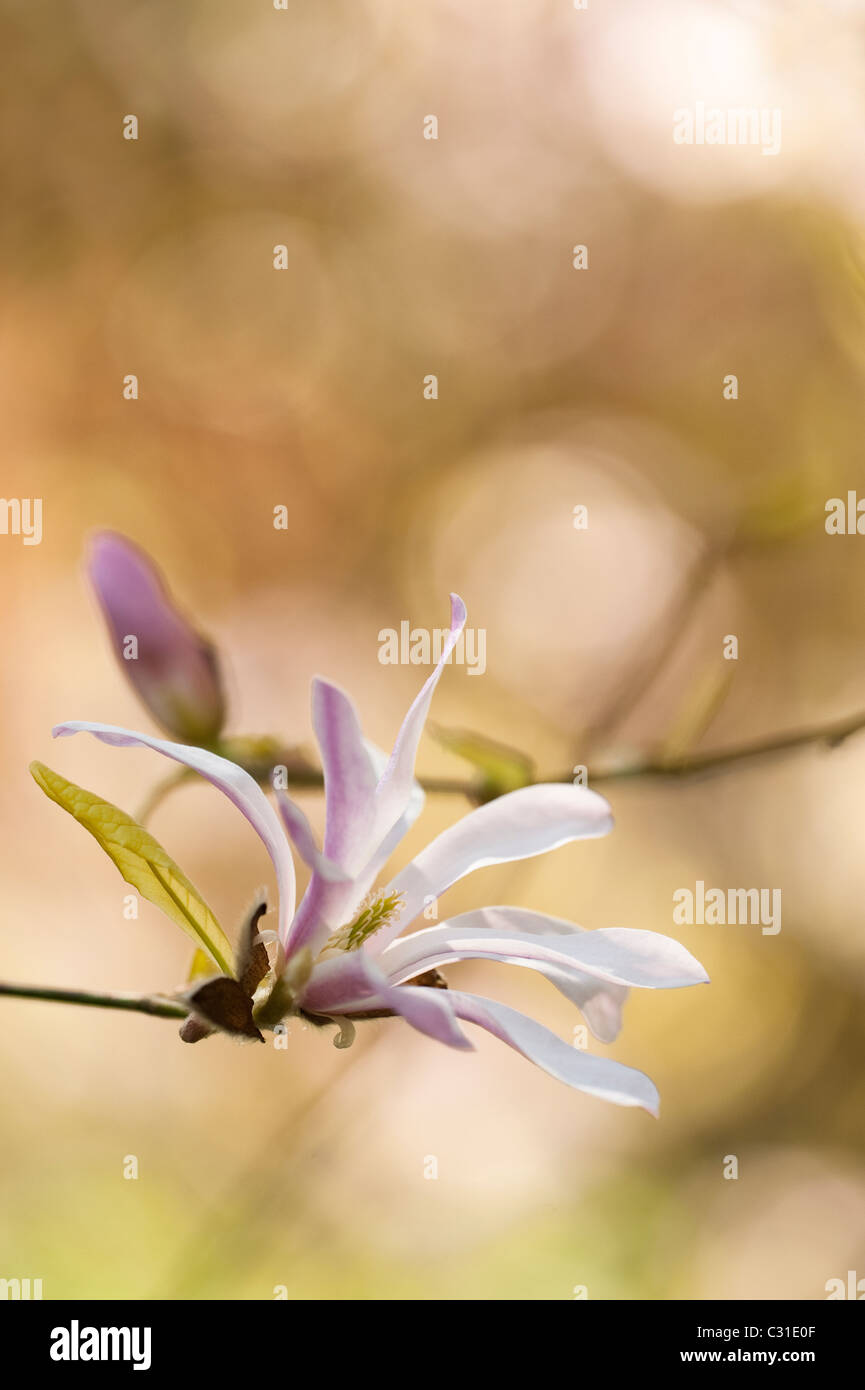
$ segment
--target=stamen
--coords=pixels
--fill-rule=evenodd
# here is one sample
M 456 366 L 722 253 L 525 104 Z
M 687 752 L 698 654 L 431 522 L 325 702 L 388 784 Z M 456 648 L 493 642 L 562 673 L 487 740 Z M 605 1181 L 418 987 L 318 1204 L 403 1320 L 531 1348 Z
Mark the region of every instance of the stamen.
M 325 951 L 335 950 L 350 951 L 358 949 L 374 934 L 393 920 L 404 906 L 404 893 L 379 890 L 369 895 L 360 908 L 354 920 L 348 925 L 339 929 L 330 936 Z

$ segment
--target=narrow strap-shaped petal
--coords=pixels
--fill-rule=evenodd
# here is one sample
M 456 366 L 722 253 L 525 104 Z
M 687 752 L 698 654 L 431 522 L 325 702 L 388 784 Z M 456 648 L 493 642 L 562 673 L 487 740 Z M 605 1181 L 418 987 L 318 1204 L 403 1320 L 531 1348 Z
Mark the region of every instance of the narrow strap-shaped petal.
M 387 978 L 363 950 L 340 952 L 316 962 L 302 995 L 302 1006 L 311 1012 L 328 1015 L 341 1012 L 346 1003 L 366 998 L 377 993 L 380 987 L 388 987 Z
M 410 1026 L 432 1038 L 458 1050 L 474 1051 L 474 1045 L 457 1023 L 455 1009 L 449 998 L 449 991 L 417 986 L 401 986 L 388 991 L 386 996 L 387 1006 L 394 1009 Z
M 363 900 L 374 886 L 381 871 L 422 810 L 425 803 L 425 791 L 415 779 L 411 786 L 408 802 L 403 812 L 380 843 L 376 844 L 370 857 L 364 867 L 355 877 L 357 903 Z M 381 772 L 387 762 L 387 755 L 371 744 L 367 743 L 373 763 Z
M 606 1058 L 597 1057 L 570 1045 L 538 1022 L 503 1004 L 459 991 L 447 990 L 450 1001 L 457 1017 L 484 1028 L 552 1076 L 570 1086 L 610 1102 L 625 1106 L 641 1106 L 655 1116 L 658 1112 L 659 1098 L 655 1086 L 645 1074 Z
M 381 841 L 404 813 L 411 799 L 414 779 L 414 768 L 417 750 L 435 688 L 459 638 L 466 621 L 466 609 L 463 600 L 457 594 L 451 594 L 451 624 L 438 663 L 412 704 L 399 731 L 390 757 L 376 790 L 376 839 Z
M 275 793 L 279 812 L 286 830 L 299 855 L 308 866 L 329 882 L 347 882 L 352 877 L 320 851 L 308 819 L 302 810 L 286 794 L 281 788 L 277 788 Z
M 409 986 L 395 987 L 389 984 L 384 974 L 363 951 L 354 951 L 320 962 L 315 968 L 302 996 L 301 1006 L 312 1013 L 350 1017 L 354 1014 L 384 1009 L 400 1015 L 414 1028 L 449 1046 L 464 1050 L 472 1050 L 472 1044 L 457 1024 L 447 992 L 430 988 Z
M 574 966 L 521 954 L 519 943 L 526 936 L 581 936 L 584 929 L 560 919 L 518 908 L 492 907 L 458 915 L 448 922 L 398 938 L 382 952 L 377 961 L 392 983 L 397 984 L 425 971 L 454 964 L 470 958 L 482 959 L 529 968 L 541 974 L 581 1010 L 594 1036 L 604 1043 L 614 1042 L 622 1027 L 622 1009 L 629 992 L 627 987 L 581 971 Z M 503 938 L 517 944 L 502 952 Z M 479 929 L 485 930 L 482 938 L 473 940 Z
M 397 920 L 375 938 L 371 948 L 377 953 L 421 912 L 426 901 L 437 898 L 463 876 L 480 867 L 533 857 L 577 839 L 600 837 L 612 830 L 613 820 L 607 801 L 591 790 L 565 783 L 538 784 L 510 792 L 472 811 L 439 835 L 395 878 L 389 889 L 404 894 L 404 906 Z
M 424 957 L 417 966 L 400 973 L 400 979 L 408 979 L 417 974 L 440 967 L 444 968 L 472 958 L 531 969 L 543 976 L 581 1011 L 593 1035 L 601 1042 L 610 1043 L 616 1041 L 622 1026 L 622 1008 L 630 991 L 625 987 L 576 970 L 556 966 L 547 961 L 518 954 L 509 954 L 486 946 L 482 949 L 456 949 L 449 955 L 443 950 Z
M 561 993 L 580 1009 L 593 1035 L 600 1041 L 608 1044 L 615 1041 L 621 1030 L 623 1009 L 629 994 L 628 988 L 570 968 L 564 969 L 545 963 L 521 960 L 520 964 L 536 969 Z M 522 908 L 493 906 L 480 910 L 485 928 L 495 931 L 509 931 L 531 935 L 561 935 L 570 936 L 584 932 L 585 928 L 567 920 Z M 462 914 L 450 920 L 455 925 L 472 925 L 462 922 Z M 474 922 L 480 920 L 474 915 Z
M 354 704 L 337 686 L 318 678 L 313 685 L 313 720 L 322 755 L 326 795 L 325 856 L 352 872 L 356 887 L 326 881 L 323 875 L 314 873 L 284 944 L 288 955 L 306 946 L 317 952 L 335 928 L 345 923 L 372 887 L 381 869 L 422 808 L 425 795 L 413 775 L 415 755 L 434 689 L 464 626 L 466 614 L 461 598 L 451 595 L 451 627 L 438 664 L 410 708 L 389 758 L 363 738 Z
M 371 798 L 367 796 L 365 777 L 356 780 L 357 787 L 356 820 L 351 822 L 344 847 L 350 847 L 350 859 L 357 864 L 366 855 L 366 861 L 353 876 L 353 887 L 338 883 L 333 876 L 314 872 L 298 909 L 286 943 L 286 951 L 290 954 L 307 945 L 315 953 L 323 946 L 331 932 L 348 921 L 373 886 L 383 866 L 423 808 L 425 795 L 419 783 L 413 779 L 406 808 L 381 841 L 376 842 Z M 388 764 L 388 755 L 368 740 L 362 740 L 373 771 L 373 786 Z M 343 709 L 340 717 L 344 722 L 343 739 L 350 744 L 357 726 Z
M 277 814 L 256 782 L 246 771 L 234 763 L 210 751 L 158 739 L 113 725 L 82 721 L 70 721 L 55 727 L 52 732 L 55 737 L 65 737 L 80 732 L 89 732 L 106 744 L 120 747 L 139 746 L 151 749 L 195 771 L 220 790 L 239 809 L 256 831 L 266 847 L 274 866 L 278 883 L 280 935 L 284 939 L 294 912 L 296 884 L 294 866 L 288 842 Z
M 623 986 L 575 971 L 561 969 L 545 963 L 520 960 L 519 964 L 535 968 L 581 1011 L 594 1037 L 604 1044 L 615 1042 L 621 1031 L 623 1023 L 623 1009 L 630 991 Z
M 351 920 L 353 913 L 352 909 L 357 900 L 353 882 L 330 881 L 314 870 L 286 935 L 281 937 L 288 958 L 304 947 L 309 947 L 314 955 L 323 948 L 328 938 L 336 928 Z
M 454 959 L 495 955 L 519 962 L 537 961 L 568 971 L 572 969 L 623 986 L 647 988 L 679 988 L 709 981 L 703 966 L 680 943 L 661 934 L 637 929 L 612 928 L 566 935 L 556 934 L 548 936 L 490 929 L 486 909 L 462 914 L 449 922 L 411 934 L 391 944 L 377 960 L 392 981 L 396 982 Z M 506 910 L 497 909 L 500 918 Z M 542 920 L 544 914 L 531 914 Z
M 368 894 L 376 874 L 365 871 L 358 875 L 349 875 L 322 856 L 322 864 L 313 867 L 313 872 L 284 943 L 288 957 L 307 946 L 315 956 L 324 946 L 329 936 L 339 927 L 349 923 Z
M 321 753 L 325 787 L 326 825 L 323 849 L 328 858 L 352 871 L 359 869 L 367 858 L 377 777 L 364 739 L 355 707 L 349 696 L 337 686 L 321 677 L 312 682 L 312 719 Z
M 426 798 L 422 785 L 413 777 L 405 809 L 382 840 L 374 846 L 372 855 L 363 872 L 363 878 L 372 885 L 384 865 L 399 843 L 417 819 L 424 807 Z M 366 746 L 378 779 L 382 777 L 389 761 L 388 754 L 366 739 Z

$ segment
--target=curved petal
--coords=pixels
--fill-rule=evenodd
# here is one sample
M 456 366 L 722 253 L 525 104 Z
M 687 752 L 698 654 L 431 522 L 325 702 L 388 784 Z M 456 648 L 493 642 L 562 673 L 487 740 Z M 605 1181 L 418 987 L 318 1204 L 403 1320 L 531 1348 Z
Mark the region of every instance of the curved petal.
M 476 868 L 533 857 L 577 839 L 600 837 L 612 830 L 613 820 L 607 801 L 591 790 L 565 783 L 538 784 L 512 791 L 474 810 L 434 839 L 393 881 L 389 889 L 403 893 L 406 901 L 399 918 L 376 938 L 371 948 L 377 953 L 421 912 L 427 900 L 439 897 L 452 884 Z
M 470 994 L 448 990 L 452 1007 L 459 1018 L 484 1028 L 552 1076 L 568 1085 L 604 1100 L 624 1106 L 640 1106 L 657 1116 L 659 1099 L 654 1083 L 643 1073 L 606 1058 L 596 1057 L 570 1045 L 536 1021 L 505 1005 Z
M 457 1050 L 474 1051 L 474 1045 L 461 1029 L 456 1021 L 455 1009 L 449 998 L 449 991 L 417 986 L 402 986 L 389 991 L 386 997 L 388 1005 L 415 1029 Z
M 536 962 L 520 961 L 523 965 L 532 965 L 581 1011 L 594 1037 L 604 1044 L 615 1042 L 621 1031 L 623 1023 L 623 1009 L 629 994 L 627 987 L 586 975 L 581 972 L 561 970 L 553 966 Z
M 458 1025 L 448 998 L 448 992 L 425 987 L 397 987 L 390 985 L 384 974 L 363 951 L 352 951 L 318 963 L 301 997 L 301 1007 L 312 1013 L 343 1016 L 383 1009 L 389 1010 L 401 1016 L 414 1028 L 443 1043 L 462 1050 L 472 1050 L 472 1045 Z
M 543 975 L 582 1012 L 594 1036 L 605 1044 L 615 1041 L 622 1027 L 622 1010 L 629 992 L 627 987 L 583 972 L 570 965 L 553 964 L 548 960 L 520 954 L 520 932 L 530 935 L 582 934 L 582 928 L 555 918 L 517 908 L 489 908 L 456 916 L 446 923 L 399 938 L 383 951 L 377 961 L 392 983 L 397 984 L 425 971 L 472 958 L 526 967 Z M 504 951 L 500 950 L 504 933 L 515 944 Z M 490 934 L 474 941 L 479 927 Z M 468 934 L 461 939 L 457 934 L 462 926 Z
M 620 1033 L 623 1023 L 623 1009 L 629 994 L 627 987 L 573 970 L 535 962 L 533 968 L 537 968 L 553 986 L 580 1009 L 593 1035 L 603 1043 L 613 1043 Z M 483 908 L 483 920 L 488 928 L 540 935 L 571 935 L 584 932 L 584 928 L 567 920 L 520 908 L 506 907 Z M 451 921 L 459 924 L 459 917 Z
M 409 798 L 404 811 L 391 828 L 385 837 L 375 849 L 371 859 L 364 870 L 364 876 L 369 877 L 370 886 L 393 851 L 417 819 L 424 807 L 426 798 L 425 792 L 421 784 L 413 777 L 409 793 Z M 376 777 L 381 778 L 388 764 L 388 755 L 374 744 L 367 740 L 366 747 L 376 772 Z
M 287 959 L 306 945 L 315 954 L 324 946 L 329 935 L 352 917 L 352 907 L 356 901 L 353 882 L 330 881 L 314 870 L 296 913 L 285 935 L 281 935 Z
M 443 924 L 413 933 L 394 942 L 378 958 L 379 965 L 394 982 L 460 958 L 494 956 L 507 959 L 511 963 L 549 965 L 565 971 L 575 971 L 617 985 L 646 988 L 679 988 L 709 981 L 704 968 L 683 946 L 672 938 L 644 930 L 615 928 L 566 934 L 543 935 L 544 915 L 516 909 L 498 908 L 467 912 Z M 535 919 L 530 933 L 500 929 L 503 923 L 519 921 L 521 917 Z
M 320 677 L 312 682 L 312 719 L 321 752 L 325 786 L 326 825 L 323 849 L 328 858 L 352 871 L 359 869 L 368 856 L 377 776 L 361 730 L 359 719 L 353 701 L 338 687 Z
M 247 819 L 261 838 L 273 863 L 278 883 L 280 935 L 284 939 L 294 912 L 296 884 L 294 866 L 288 842 L 277 815 L 255 780 L 242 768 L 217 754 L 198 748 L 166 741 L 108 724 L 80 721 L 70 721 L 53 728 L 54 737 L 65 737 L 80 732 L 89 732 L 106 744 L 120 747 L 139 746 L 151 749 L 195 771 L 225 794 Z
M 313 719 L 323 759 L 326 795 L 325 855 L 351 872 L 355 884 L 326 882 L 323 875 L 314 873 L 284 944 L 288 955 L 307 945 L 314 951 L 319 950 L 333 930 L 345 922 L 368 893 L 385 862 L 422 809 L 424 796 L 413 774 L 416 751 L 434 689 L 458 639 L 466 618 L 465 606 L 457 596 L 451 594 L 451 628 L 439 662 L 409 710 L 398 735 L 392 754 L 388 758 L 363 738 L 355 707 L 347 695 L 329 682 L 318 678 L 313 685 Z
M 347 1003 L 376 996 L 380 989 L 386 989 L 389 983 L 386 976 L 362 950 L 341 952 L 317 961 L 301 996 L 302 1007 L 313 1013 L 328 1015 L 342 1013 Z M 367 1007 L 385 1007 L 378 1004 Z
M 402 724 L 386 767 L 377 786 L 375 800 L 375 839 L 382 840 L 408 808 L 412 797 L 416 753 L 434 691 L 464 627 L 467 615 L 464 602 L 457 594 L 451 594 L 451 625 L 438 663 L 412 704 Z
M 307 817 L 301 809 L 286 794 L 280 787 L 275 792 L 278 807 L 283 824 L 299 855 L 308 866 L 329 882 L 348 882 L 351 876 L 323 854 L 318 848 L 315 837 Z
M 362 870 L 353 877 L 352 885 L 340 884 L 335 874 L 313 873 L 299 907 L 285 946 L 289 955 L 306 945 L 315 952 L 322 947 L 330 934 L 351 919 L 370 890 L 391 854 L 420 814 L 426 797 L 420 783 L 414 781 L 405 810 L 385 837 L 374 849 Z M 376 777 L 387 767 L 388 755 L 365 738 L 364 744 Z M 369 815 L 366 826 L 366 834 L 369 838 L 374 828 Z M 308 864 L 312 862 L 298 849 Z M 360 844 L 360 834 L 354 844 Z

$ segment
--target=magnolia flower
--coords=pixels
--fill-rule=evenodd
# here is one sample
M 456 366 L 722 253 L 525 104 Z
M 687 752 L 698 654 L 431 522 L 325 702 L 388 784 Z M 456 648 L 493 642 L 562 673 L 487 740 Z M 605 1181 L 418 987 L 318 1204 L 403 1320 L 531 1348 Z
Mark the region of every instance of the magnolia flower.
M 119 533 L 103 530 L 92 538 L 88 559 L 88 573 L 104 615 L 114 649 L 123 670 L 138 695 L 158 723 L 172 735 L 193 743 L 211 743 L 221 731 L 225 716 L 225 702 L 217 652 L 213 644 L 198 632 L 176 607 L 157 569 L 143 551 Z
M 488 906 L 403 935 L 448 888 L 476 868 L 533 857 L 573 841 L 607 834 L 614 824 L 607 801 L 589 789 L 568 784 L 533 785 L 510 792 L 472 811 L 438 836 L 387 884 L 376 886 L 385 863 L 421 810 L 424 795 L 414 776 L 415 756 L 434 690 L 465 623 L 465 606 L 452 594 L 450 631 L 437 665 L 408 711 L 389 758 L 364 739 L 354 704 L 340 688 L 320 678 L 312 686 L 312 715 L 323 764 L 326 800 L 324 841 L 320 848 L 304 814 L 283 792 L 277 792 L 278 814 L 249 773 L 213 752 L 168 742 L 105 724 L 74 722 L 57 726 L 55 736 L 87 731 L 110 745 L 148 747 L 200 773 L 234 803 L 261 837 L 274 866 L 279 894 L 275 962 L 262 984 L 263 967 L 253 972 L 256 1027 L 273 1028 L 290 1015 L 340 1025 L 343 1044 L 353 1036 L 352 1021 L 397 1014 L 418 1031 L 456 1049 L 473 1048 L 461 1024 L 479 1025 L 565 1084 L 604 1099 L 657 1112 L 658 1092 L 647 1075 L 616 1062 L 584 1052 L 508 1005 L 448 987 L 438 970 L 472 958 L 522 965 L 543 975 L 581 1010 L 593 1035 L 604 1043 L 616 1039 L 628 987 L 675 988 L 708 980 L 700 964 L 676 941 L 648 931 L 615 928 L 586 931 L 568 921 L 518 907 Z M 312 871 L 308 887 L 298 907 L 291 844 Z

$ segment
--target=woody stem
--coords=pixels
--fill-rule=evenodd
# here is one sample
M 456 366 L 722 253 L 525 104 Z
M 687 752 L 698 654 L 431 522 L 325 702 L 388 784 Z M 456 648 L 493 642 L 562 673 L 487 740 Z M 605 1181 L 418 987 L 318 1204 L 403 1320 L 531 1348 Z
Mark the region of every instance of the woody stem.
M 190 1010 L 183 1002 L 156 995 L 146 996 L 123 993 L 107 993 L 0 982 L 0 996 L 84 1005 L 94 1007 L 137 1012 L 159 1017 L 174 1018 L 185 1018 Z

